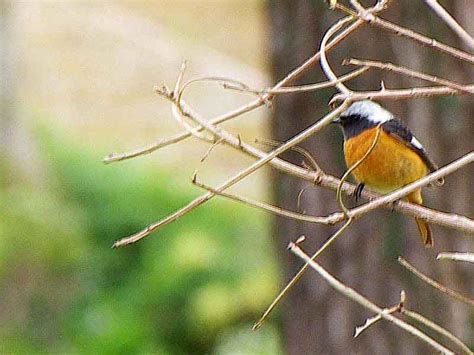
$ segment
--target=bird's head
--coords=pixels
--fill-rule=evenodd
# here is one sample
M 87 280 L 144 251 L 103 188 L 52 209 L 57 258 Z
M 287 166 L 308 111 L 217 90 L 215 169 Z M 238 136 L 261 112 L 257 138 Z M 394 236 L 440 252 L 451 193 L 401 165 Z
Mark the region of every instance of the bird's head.
M 393 119 L 393 114 L 386 110 L 378 104 L 369 100 L 354 102 L 336 119 L 332 122 L 340 125 L 342 127 L 345 140 L 360 133 L 364 130 L 378 125 L 379 124 L 387 121 Z

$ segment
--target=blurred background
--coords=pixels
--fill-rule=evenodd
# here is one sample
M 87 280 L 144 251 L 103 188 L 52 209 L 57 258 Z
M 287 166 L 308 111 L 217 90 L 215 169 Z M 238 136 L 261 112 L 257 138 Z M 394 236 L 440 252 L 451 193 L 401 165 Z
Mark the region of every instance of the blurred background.
M 199 180 L 214 186 L 253 161 L 224 147 L 217 147 L 203 165 L 200 161 L 209 146 L 190 139 L 147 156 L 105 166 L 101 161 L 105 155 L 144 146 L 183 130 L 172 118 L 168 104 L 153 93 L 154 84 L 174 84 L 182 59 L 188 62 L 187 78 L 210 75 L 232 77 L 255 87 L 269 86 L 316 51 L 324 32 L 336 18 L 322 1 L 192 0 L 174 1 L 1 1 L 1 25 L 0 213 L 0 353 L 57 352 L 61 353 L 268 354 L 342 353 L 420 353 L 428 350 L 390 325 L 380 324 L 353 341 L 353 328 L 362 323 L 369 314 L 333 292 L 315 275 L 308 273 L 261 330 L 253 333 L 249 328 L 301 263 L 285 250 L 286 244 L 303 233 L 310 238 L 304 246 L 310 253 L 335 230 L 326 226 L 312 226 L 272 217 L 232 202 L 215 199 L 139 243 L 119 250 L 110 249 L 114 240 L 135 232 L 169 214 L 203 192 L 189 183 L 194 170 L 199 169 Z M 341 279 L 383 307 L 397 303 L 400 289 L 406 289 L 410 306 L 445 326 L 473 346 L 473 309 L 449 300 L 407 274 L 395 261 L 399 254 L 444 284 L 467 294 L 474 292 L 472 267 L 434 262 L 435 252 L 448 250 L 473 251 L 473 243 L 457 232 L 434 226 L 437 246 L 431 252 L 421 248 L 412 220 L 381 210 L 362 219 L 320 262 Z M 385 105 L 407 122 L 440 166 L 472 150 L 474 104 L 470 97 L 447 97 L 391 103 Z M 335 65 L 348 56 L 392 61 L 467 84 L 474 80 L 471 66 L 369 28 L 361 30 L 330 56 Z M 273 110 L 262 108 L 224 125 L 250 143 L 256 138 L 288 139 L 327 112 L 327 103 L 334 90 L 276 98 Z M 305 184 L 270 171 L 267 167 L 239 184 L 233 191 L 296 211 L 296 196 Z M 443 188 L 426 189 L 427 205 L 473 217 L 471 181 L 474 173 L 471 167 L 452 175 Z M 386 17 L 463 49 L 463 44 L 421 3 L 405 2 L 393 4 Z M 249 102 L 250 95 L 223 90 L 218 84 L 192 85 L 185 99 L 207 118 Z M 325 170 L 339 176 L 343 173 L 340 131 L 329 129 L 305 144 Z M 334 192 L 311 189 L 302 198 L 306 213 L 325 214 L 335 211 Z M 353 89 L 377 89 L 383 78 L 387 86 L 406 87 L 424 84 L 413 80 L 376 73 L 354 81 Z M 467 14 L 474 12 L 473 1 L 457 0 L 446 7 L 473 34 L 474 30 Z M 319 68 L 312 69 L 299 83 L 323 80 Z M 284 157 L 299 164 L 302 159 L 290 154 Z

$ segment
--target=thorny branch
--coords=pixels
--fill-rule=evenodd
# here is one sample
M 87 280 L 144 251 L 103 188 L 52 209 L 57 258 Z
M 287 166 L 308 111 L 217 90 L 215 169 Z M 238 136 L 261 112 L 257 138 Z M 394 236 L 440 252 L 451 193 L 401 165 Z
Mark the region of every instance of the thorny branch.
M 184 63 L 172 91 L 163 85 L 155 90 L 159 95 L 170 101 L 173 115 L 187 131 L 170 138 L 158 141 L 146 147 L 128 153 L 112 154 L 103 160 L 107 163 L 124 160 L 153 152 L 168 145 L 177 143 L 191 136 L 212 144 L 206 157 L 217 144 L 225 144 L 258 160 L 216 188 L 198 182 L 195 174 L 192 183 L 208 191 L 172 214 L 137 233 L 114 243 L 114 247 L 124 246 L 140 240 L 159 228 L 179 218 L 217 195 L 224 197 L 289 218 L 315 223 L 334 224 L 345 220 L 345 224 L 340 228 L 310 257 L 303 252 L 297 244 L 292 243 L 289 249 L 306 263 L 274 300 L 253 329 L 258 329 L 272 310 L 309 267 L 317 271 L 329 284 L 348 298 L 357 302 L 377 314 L 366 322 L 359 332 L 383 318 L 389 321 L 425 342 L 438 351 L 448 354 L 454 353 L 416 328 L 391 315 L 398 312 L 418 321 L 435 331 L 447 337 L 465 353 L 471 353 L 467 347 L 450 333 L 419 314 L 404 308 L 404 296 L 398 305 L 385 310 L 381 309 L 336 279 L 315 262 L 316 258 L 334 242 L 349 227 L 353 220 L 360 217 L 377 208 L 387 208 L 434 223 L 456 229 L 474 235 L 474 221 L 466 217 L 442 212 L 398 200 L 411 192 L 474 162 L 474 152 L 469 152 L 457 160 L 415 182 L 384 196 L 365 191 L 361 195 L 370 201 L 354 209 L 347 209 L 342 202 L 342 193 L 353 194 L 354 186 L 344 181 L 350 173 L 368 156 L 376 144 L 380 133 L 379 129 L 372 145 L 368 151 L 340 180 L 322 171 L 314 159 L 310 159 L 313 170 L 292 164 L 277 156 L 290 149 L 296 149 L 297 145 L 321 130 L 343 111 L 351 102 L 362 99 L 410 99 L 422 96 L 474 94 L 474 84 L 461 84 L 389 63 L 351 59 L 345 63 L 359 65 L 360 69 L 340 77 L 335 74 L 325 54 L 365 23 L 410 39 L 420 44 L 450 55 L 467 63 L 474 64 L 474 57 L 470 54 L 380 18 L 376 14 L 386 7 L 387 1 L 380 0 L 374 7 L 366 9 L 356 0 L 351 0 L 352 10 L 333 0 L 329 2 L 332 8 L 350 15 L 336 22 L 325 34 L 320 45 L 320 51 L 290 73 L 272 88 L 259 90 L 251 89 L 243 83 L 225 78 L 210 77 L 194 79 L 182 84 L 185 72 Z M 263 105 L 268 105 L 276 94 L 317 90 L 334 86 L 339 92 L 330 102 L 342 101 L 341 105 L 308 128 L 268 153 L 249 145 L 236 136 L 216 125 L 238 117 Z M 311 182 L 315 185 L 337 191 L 336 198 L 342 211 L 326 216 L 310 216 L 285 210 L 272 205 L 227 193 L 226 189 L 242 180 L 266 164 L 298 178 Z M 256 94 L 258 98 L 243 106 L 206 121 L 182 99 L 184 88 L 198 81 L 216 81 L 224 83 L 224 87 Z M 380 91 L 355 92 L 345 87 L 344 82 L 366 73 L 369 68 L 377 68 L 420 79 L 442 86 L 387 90 L 383 85 Z M 319 60 L 328 82 L 292 87 L 287 86 Z M 472 305 L 472 300 L 442 286 L 425 276 L 416 275 L 426 282 L 447 294 Z M 349 26 L 331 40 L 345 25 Z M 404 266 L 408 268 L 406 260 Z

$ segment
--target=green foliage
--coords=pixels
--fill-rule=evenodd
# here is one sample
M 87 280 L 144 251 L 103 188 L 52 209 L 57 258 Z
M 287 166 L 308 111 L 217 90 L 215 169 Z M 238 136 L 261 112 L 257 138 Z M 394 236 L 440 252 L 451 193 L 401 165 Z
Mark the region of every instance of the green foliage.
M 103 166 L 97 154 L 78 149 L 62 134 L 56 134 L 41 126 L 35 133 L 45 174 L 36 182 L 8 181 L 1 186 L 0 293 L 2 304 L 0 332 L 0 351 L 20 353 L 41 352 L 118 353 L 135 353 L 182 354 L 211 352 L 218 340 L 218 353 L 230 353 L 229 347 L 239 343 L 227 329 L 237 326 L 236 339 L 247 337 L 264 350 L 279 351 L 278 334 L 270 323 L 268 332 L 251 333 L 250 326 L 275 293 L 278 282 L 278 274 L 267 230 L 268 221 L 263 214 L 223 201 L 213 201 L 135 245 L 116 250 L 110 248 L 113 240 L 130 234 L 180 207 L 200 192 L 177 180 L 175 174 L 158 170 L 144 160 Z M 254 353 L 254 348 L 248 346 L 248 351 L 243 348 L 238 353 Z

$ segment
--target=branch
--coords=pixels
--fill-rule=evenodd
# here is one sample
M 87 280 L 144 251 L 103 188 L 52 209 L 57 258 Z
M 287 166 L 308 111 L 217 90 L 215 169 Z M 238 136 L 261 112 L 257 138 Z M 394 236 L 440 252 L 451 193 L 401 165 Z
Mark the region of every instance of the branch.
M 353 16 L 351 15 L 340 20 L 330 27 L 328 31 L 324 35 L 320 45 L 320 54 L 321 52 L 320 61 L 321 67 L 324 73 L 331 83 L 333 83 L 341 93 L 350 96 L 352 91 L 347 88 L 338 78 L 334 73 L 328 62 L 326 55 L 326 49 L 327 43 L 333 34 L 335 33 L 347 23 L 353 20 Z
M 189 132 L 183 132 L 169 138 L 160 140 L 144 148 L 140 148 L 126 153 L 112 153 L 103 159 L 103 163 L 110 163 L 124 160 L 151 153 L 159 149 L 179 142 L 192 136 Z M 251 111 L 265 104 L 267 101 L 272 99 L 273 94 L 266 94 L 259 98 L 234 110 L 225 113 L 209 121 L 210 124 L 217 125 Z M 291 83 L 317 62 L 320 58 L 320 53 L 319 51 L 298 67 L 292 71 L 284 78 L 275 85 L 271 90 L 276 90 Z M 330 50 L 335 46 L 346 38 L 365 22 L 359 19 L 338 35 L 326 46 L 326 51 Z M 199 131 L 205 129 L 201 127 L 196 130 Z
M 361 6 L 359 2 L 355 0 L 351 0 L 351 3 L 358 12 L 357 16 L 361 19 L 374 26 L 395 34 L 412 40 L 423 46 L 427 46 L 471 64 L 474 64 L 474 56 L 470 54 L 450 46 L 437 41 L 429 37 L 420 34 L 414 31 L 400 26 L 376 16 L 372 13 Z
M 268 154 L 260 151 L 252 147 L 252 151 L 261 158 L 260 159 L 227 181 L 215 190 L 221 191 L 224 190 L 238 182 L 272 160 L 279 155 L 294 146 L 300 143 L 323 128 L 324 126 L 328 124 L 346 108 L 347 103 L 344 103 L 335 110 L 329 113 L 323 118 L 285 143 Z M 114 243 L 113 247 L 119 247 L 139 241 L 160 227 L 169 223 L 184 215 L 216 195 L 209 191 L 208 193 L 197 198 L 190 203 L 164 219 L 149 226 L 143 230 L 129 237 L 124 238 Z M 191 110 L 183 101 L 180 105 L 185 106 L 182 110 L 187 112 L 187 115 L 226 143 L 243 151 L 244 144 L 239 139 L 219 128 L 208 123 Z M 170 95 L 169 100 L 175 100 Z
M 366 322 L 361 326 L 357 326 L 355 329 L 354 338 L 356 338 L 364 331 L 377 322 L 382 319 L 382 315 L 378 314 L 372 317 L 368 318 L 367 318 Z M 384 310 L 382 311 L 388 314 L 392 314 L 396 312 L 399 312 L 402 308 L 406 299 L 406 295 L 405 291 L 402 290 L 400 293 L 400 299 L 399 303 L 389 308 L 382 309 Z
M 389 308 L 382 309 L 385 313 L 392 314 L 398 312 L 407 317 L 420 323 L 441 335 L 447 338 L 452 342 L 458 346 L 462 353 L 472 355 L 472 353 L 468 347 L 459 339 L 450 332 L 422 315 L 416 312 L 407 309 L 405 305 L 406 303 L 406 293 L 402 290 L 400 295 L 400 299 L 399 303 Z M 377 322 L 382 318 L 380 314 L 367 319 L 363 326 L 356 327 L 354 338 L 358 337 L 361 333 Z
M 413 326 L 394 316 L 388 313 L 358 293 L 353 289 L 345 285 L 325 270 L 325 269 L 315 262 L 294 243 L 290 243 L 289 247 L 291 252 L 303 260 L 322 277 L 330 286 L 347 298 L 357 303 L 371 311 L 379 315 L 383 318 L 414 336 L 424 342 L 435 350 L 444 354 L 454 354 L 454 353 L 425 334 Z
M 393 192 L 378 198 L 366 204 L 349 211 L 348 216 L 354 218 L 366 213 L 369 211 L 381 206 L 389 204 L 402 198 L 410 193 L 439 179 L 473 162 L 474 162 L 474 152 L 470 152 L 464 156 L 426 176 Z M 474 233 L 474 221 L 462 216 L 454 217 L 452 214 L 451 218 L 451 222 L 458 221 L 456 222 L 457 228 L 456 229 L 465 231 L 469 233 Z M 440 222 L 425 215 L 423 216 L 416 216 L 432 223 Z M 438 215 L 434 218 L 442 218 L 442 215 Z
M 442 252 L 444 253 L 439 253 L 437 257 L 437 260 L 444 260 L 449 259 L 447 260 L 462 261 L 467 262 L 474 263 L 474 254 L 472 253 L 460 253 L 456 252 L 454 253 Z
M 337 215 L 333 215 L 326 217 L 322 217 L 307 215 L 291 211 L 278 207 L 262 202 L 253 200 L 242 196 L 239 196 L 221 191 L 215 189 L 199 182 L 193 177 L 192 183 L 197 186 L 210 192 L 234 201 L 240 202 L 251 207 L 261 209 L 268 212 L 284 217 L 305 222 L 333 225 L 341 220 Z
M 474 87 L 465 86 L 452 81 L 423 73 L 407 68 L 400 66 L 395 65 L 392 63 L 381 62 L 377 61 L 362 60 L 351 58 L 343 61 L 342 65 L 357 65 L 359 66 L 375 68 L 388 71 L 392 71 L 398 73 L 411 77 L 416 78 L 436 84 L 440 84 L 461 92 L 469 94 L 474 94 Z
M 471 306 L 474 306 L 474 300 L 464 296 L 461 294 L 451 289 L 450 289 L 434 280 L 425 275 L 419 271 L 402 257 L 398 257 L 398 262 L 404 267 L 411 272 L 416 276 L 431 286 L 445 294 L 457 300 L 465 303 Z
M 284 297 L 289 290 L 299 281 L 306 271 L 309 265 L 306 263 L 300 269 L 286 285 L 275 298 L 272 302 L 267 308 L 260 318 L 254 325 L 252 329 L 256 330 L 260 328 L 273 310 Z M 350 225 L 352 223 L 353 219 L 348 219 L 346 223 L 340 228 L 329 238 L 323 244 L 311 257 L 310 260 L 314 261 L 337 239 L 341 236 Z
M 237 91 L 246 92 L 257 94 L 269 94 L 273 95 L 291 93 L 298 93 L 303 92 L 314 91 L 335 86 L 337 84 L 331 81 L 322 82 L 297 86 L 291 86 L 281 87 L 277 89 L 270 88 L 260 89 L 254 89 L 243 87 L 240 85 L 224 85 L 224 88 Z M 341 83 L 351 80 L 357 77 L 366 72 L 370 68 L 364 68 L 364 67 L 346 74 L 340 77 L 337 81 L 337 83 Z
M 459 339 L 450 332 L 444 328 L 420 314 L 416 312 L 409 310 L 402 306 L 400 310 L 400 313 L 407 317 L 420 323 L 447 338 L 451 341 L 458 346 L 462 353 L 464 354 L 473 355 L 472 351 Z
M 471 49 L 474 49 L 474 40 L 472 36 L 461 26 L 459 24 L 438 2 L 437 0 L 424 0 L 427 5 L 451 28 Z
M 354 101 L 365 100 L 397 100 L 410 99 L 422 97 L 426 97 L 443 96 L 464 94 L 468 91 L 474 90 L 474 85 L 464 86 L 465 90 L 461 91 L 447 87 L 420 87 L 401 89 L 384 89 L 377 91 L 356 92 L 349 96 L 341 93 L 337 94 L 331 99 L 330 104 L 343 101 L 349 98 Z

